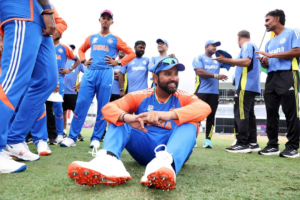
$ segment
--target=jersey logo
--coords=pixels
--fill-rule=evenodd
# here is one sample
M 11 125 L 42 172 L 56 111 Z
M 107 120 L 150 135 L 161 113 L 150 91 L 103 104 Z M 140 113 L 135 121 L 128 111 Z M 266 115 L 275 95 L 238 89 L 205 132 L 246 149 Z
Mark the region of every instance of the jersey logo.
M 135 64 L 134 60 L 132 63 L 131 61 L 131 64 Z
M 143 61 L 143 64 L 146 65 L 146 61 Z
M 98 38 L 94 38 L 92 42 L 92 44 L 97 43 Z
M 146 71 L 147 70 L 145 66 L 140 66 L 136 67 L 132 67 L 132 70 L 135 71 L 142 70 Z
M 63 53 L 63 49 L 61 47 L 58 51 L 59 53 Z
M 214 62 L 215 63 L 217 64 L 217 61 L 215 59 Z
M 149 112 L 153 111 L 154 107 L 153 105 L 149 105 L 147 109 L 148 113 Z
M 109 46 L 101 45 L 93 45 L 93 50 L 105 51 L 109 52 Z
M 162 124 L 158 124 L 157 126 L 163 128 L 170 130 L 172 129 L 172 127 L 171 122 L 163 122 Z
M 56 53 L 56 58 L 57 60 L 61 60 L 61 55 L 57 55 Z
M 284 47 L 280 47 L 282 48 L 278 48 L 274 50 L 270 51 L 269 52 L 269 53 L 274 54 L 275 54 L 279 53 L 284 52 Z
M 286 41 L 285 37 L 284 39 L 283 37 L 280 41 L 280 44 L 284 44 Z
M 106 41 L 110 44 L 114 43 L 113 42 L 113 40 L 111 38 Z
M 205 69 L 218 69 L 218 65 L 205 65 Z
M 171 111 L 177 108 L 175 106 L 174 104 L 173 107 L 169 110 Z

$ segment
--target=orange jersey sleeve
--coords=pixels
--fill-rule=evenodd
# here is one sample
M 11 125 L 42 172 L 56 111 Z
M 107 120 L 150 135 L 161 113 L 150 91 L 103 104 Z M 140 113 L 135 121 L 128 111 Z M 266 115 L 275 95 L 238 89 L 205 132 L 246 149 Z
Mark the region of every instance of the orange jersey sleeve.
M 56 25 L 56 29 L 62 36 L 63 32 L 67 29 L 67 24 L 59 15 L 54 6 L 55 5 L 51 5 L 53 6 L 53 10 L 54 14 L 53 14 Z
M 118 40 L 117 45 L 117 49 L 122 51 L 128 55 L 119 61 L 121 61 L 121 66 L 123 66 L 127 64 L 133 60 L 136 56 L 136 55 L 132 49 L 128 46 L 127 45 L 122 39 L 116 36 Z
M 61 44 L 64 48 L 65 46 L 66 52 L 66 54 L 68 58 L 74 60 L 76 56 L 75 56 L 73 52 L 68 46 Z
M 90 41 L 91 35 L 88 37 L 87 37 L 85 41 L 81 46 L 78 51 L 78 56 L 79 54 L 80 61 L 82 61 L 86 59 L 85 56 L 85 52 L 91 47 L 90 45 Z
M 197 96 L 193 95 L 181 90 L 178 90 L 175 95 L 179 98 L 180 103 L 182 107 L 177 109 L 174 109 L 178 117 L 178 121 L 176 123 L 179 125 L 189 122 L 198 122 L 202 121 L 211 113 L 211 109 L 209 105 L 203 101 L 199 99 L 198 98 Z

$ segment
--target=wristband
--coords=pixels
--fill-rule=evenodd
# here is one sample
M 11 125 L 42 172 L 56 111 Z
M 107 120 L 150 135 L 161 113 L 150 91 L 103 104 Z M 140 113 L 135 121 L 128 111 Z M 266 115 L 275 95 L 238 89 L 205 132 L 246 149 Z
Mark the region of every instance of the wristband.
M 214 74 L 214 78 L 217 79 L 218 79 L 218 74 Z
M 73 71 L 75 69 L 69 68 L 69 70 Z
M 124 116 L 129 113 L 124 113 L 121 118 L 124 123 L 125 121 L 124 120 Z
M 55 13 L 53 12 L 42 12 L 41 16 L 42 15 L 53 15 Z
M 83 65 L 86 60 L 87 59 L 85 59 L 81 61 L 81 62 Z

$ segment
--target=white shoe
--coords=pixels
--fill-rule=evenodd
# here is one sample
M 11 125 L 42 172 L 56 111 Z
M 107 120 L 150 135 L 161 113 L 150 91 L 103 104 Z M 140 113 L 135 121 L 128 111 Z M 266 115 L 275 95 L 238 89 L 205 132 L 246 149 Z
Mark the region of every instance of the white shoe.
M 37 145 L 36 145 L 37 147 L 38 155 L 43 156 L 50 155 L 52 152 L 47 143 L 47 142 L 42 141 L 44 140 L 39 140 Z
M 12 173 L 21 172 L 25 170 L 26 170 L 26 164 L 17 162 L 15 161 L 10 157 L 5 154 L 6 153 L 0 152 L 0 174 L 3 173 Z
M 96 149 L 100 148 L 100 142 L 97 140 L 93 140 L 90 145 L 90 148 L 96 148 Z
M 62 147 L 72 147 L 76 146 L 76 144 L 74 140 L 70 138 L 65 138 L 64 141 L 59 145 Z
M 140 182 L 145 185 L 148 186 L 152 186 L 152 185 L 157 189 L 161 189 L 169 191 L 170 189 L 174 189 L 175 187 L 176 179 L 176 175 L 174 170 L 171 164 L 173 163 L 173 158 L 171 154 L 167 152 L 166 146 L 164 145 L 160 145 L 155 148 L 156 156 L 151 162 L 150 161 L 146 167 L 145 173 Z M 157 148 L 162 147 L 160 146 L 165 146 L 165 151 L 162 151 L 156 152 Z
M 40 159 L 39 155 L 35 154 L 30 151 L 28 146 L 27 146 L 25 142 L 24 143 L 20 143 L 11 145 L 7 145 L 5 149 L 3 149 L 3 151 L 6 155 L 17 158 L 21 160 L 28 161 L 36 161 Z
M 56 141 L 57 143 L 58 144 L 62 142 L 63 142 L 64 138 L 63 139 L 63 135 L 57 135 Z
M 119 160 L 115 157 L 107 154 L 107 150 L 101 149 L 97 154 L 95 158 L 89 162 L 76 161 L 72 163 L 68 166 L 68 174 L 70 178 L 74 180 L 77 184 L 86 185 L 94 185 L 98 184 L 115 185 L 123 184 L 132 178 L 126 169 L 121 160 Z
M 231 147 L 235 146 L 237 142 L 237 139 L 235 139 L 233 143 L 232 142 Z

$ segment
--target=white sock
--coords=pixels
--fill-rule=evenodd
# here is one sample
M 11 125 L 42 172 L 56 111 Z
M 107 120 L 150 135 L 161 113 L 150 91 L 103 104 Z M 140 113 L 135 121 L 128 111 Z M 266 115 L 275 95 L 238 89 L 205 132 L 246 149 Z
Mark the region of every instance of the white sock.
M 63 132 L 66 133 L 66 129 L 64 129 Z

